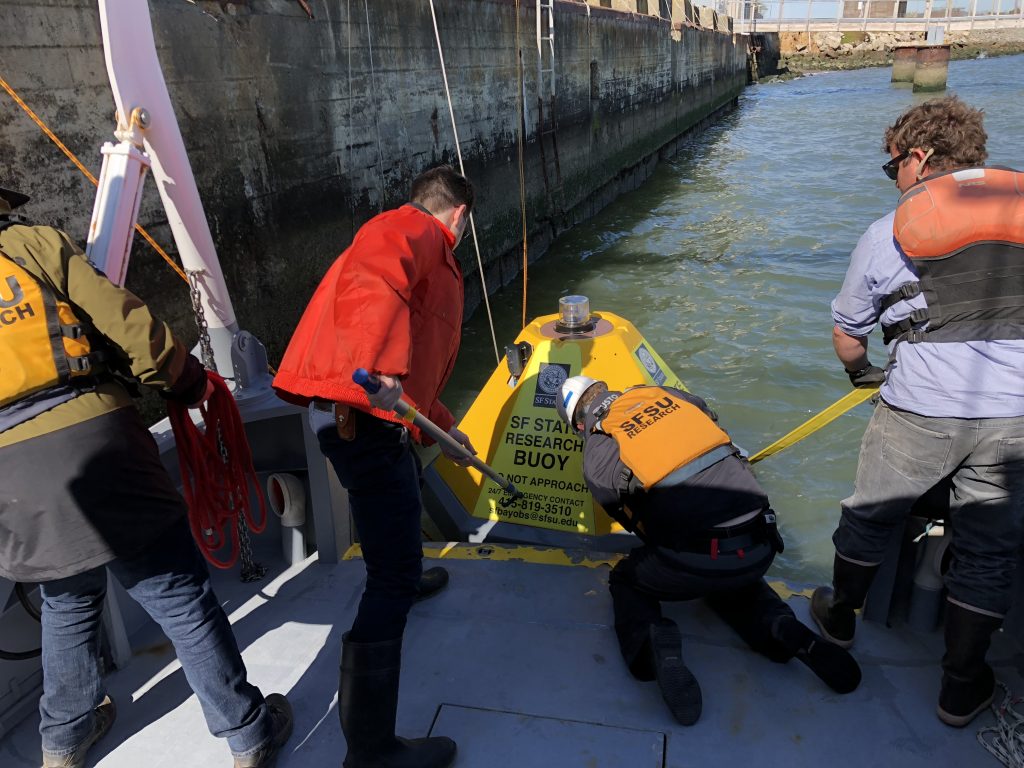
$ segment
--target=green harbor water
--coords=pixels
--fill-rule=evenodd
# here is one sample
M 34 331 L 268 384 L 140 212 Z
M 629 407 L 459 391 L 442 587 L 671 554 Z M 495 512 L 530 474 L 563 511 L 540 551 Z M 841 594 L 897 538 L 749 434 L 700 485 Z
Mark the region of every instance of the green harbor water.
M 610 310 L 631 320 L 693 391 L 709 400 L 734 440 L 753 454 L 847 393 L 850 385 L 832 350 L 830 304 L 843 279 L 851 250 L 867 226 L 893 208 L 899 193 L 881 171 L 883 131 L 903 109 L 929 98 L 890 84 L 890 68 L 818 74 L 783 83 L 748 87 L 735 110 L 691 141 L 641 188 L 620 198 L 594 218 L 561 237 L 529 271 L 528 317 L 556 312 L 558 297 L 575 292 L 589 297 L 594 311 Z M 867 403 L 787 451 L 757 464 L 756 471 L 779 513 L 787 545 L 772 574 L 795 581 L 820 582 L 830 574 L 833 534 L 841 499 L 852 492 L 859 442 L 871 410 Z M 1024 148 L 1024 55 L 950 63 L 948 91 L 985 110 L 991 163 L 1021 167 Z M 496 364 L 485 312 L 481 307 L 466 326 L 460 358 L 444 399 L 458 416 L 465 412 Z M 490 297 L 499 345 L 511 343 L 521 326 L 521 280 Z M 879 331 L 868 348 L 875 363 L 885 363 Z

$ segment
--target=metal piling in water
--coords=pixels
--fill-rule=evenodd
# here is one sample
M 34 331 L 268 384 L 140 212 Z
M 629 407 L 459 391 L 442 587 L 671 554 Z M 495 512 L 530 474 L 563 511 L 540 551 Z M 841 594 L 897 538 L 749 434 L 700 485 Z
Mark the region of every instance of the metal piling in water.
M 913 82 L 913 92 L 944 91 L 947 84 L 948 69 L 951 53 L 949 44 L 918 46 Z
M 952 47 L 948 44 L 927 44 L 915 45 L 898 46 L 894 51 L 891 82 L 912 84 L 914 92 L 942 91 L 947 87 L 948 69 Z

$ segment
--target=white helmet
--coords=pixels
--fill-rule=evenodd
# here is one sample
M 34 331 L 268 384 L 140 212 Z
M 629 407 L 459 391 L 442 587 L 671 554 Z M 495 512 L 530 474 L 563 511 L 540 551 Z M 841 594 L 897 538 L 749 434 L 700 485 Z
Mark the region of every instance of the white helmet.
M 561 386 L 560 396 L 556 401 L 556 411 L 575 433 L 581 433 L 576 424 L 577 418 L 576 410 L 577 406 L 585 392 L 598 383 L 595 379 L 582 375 L 568 377 Z

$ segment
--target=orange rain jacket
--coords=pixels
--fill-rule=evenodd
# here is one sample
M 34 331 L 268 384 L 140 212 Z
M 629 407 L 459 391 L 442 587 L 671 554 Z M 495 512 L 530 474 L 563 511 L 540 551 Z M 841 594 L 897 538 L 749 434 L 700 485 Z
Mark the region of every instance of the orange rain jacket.
M 461 270 L 452 250 L 456 238 L 440 221 L 416 205 L 408 204 L 376 216 L 359 229 L 352 243 L 331 266 L 310 301 L 289 344 L 272 386 L 287 401 L 305 406 L 313 397 L 346 404 L 383 419 L 401 421 L 395 414 L 372 408 L 363 389 L 351 379 L 356 368 L 402 378 L 403 398 L 447 432 L 454 424 L 454 418 L 438 398 L 452 371 L 459 347 L 464 300 Z M 418 429 L 409 424 L 415 439 L 423 441 Z

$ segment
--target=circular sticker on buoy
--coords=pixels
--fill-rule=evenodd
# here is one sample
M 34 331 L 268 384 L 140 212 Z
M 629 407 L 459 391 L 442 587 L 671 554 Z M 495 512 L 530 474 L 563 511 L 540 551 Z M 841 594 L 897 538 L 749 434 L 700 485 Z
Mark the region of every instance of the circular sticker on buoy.
M 652 375 L 656 373 L 658 369 L 658 365 L 648 350 L 642 345 L 638 350 L 637 355 L 639 359 L 644 366 Z
M 542 367 L 539 376 L 538 384 L 541 391 L 553 395 L 559 392 L 562 385 L 568 377 L 568 372 L 565 366 L 554 364 L 549 364 Z
M 644 343 L 641 343 L 634 353 L 655 384 L 660 385 L 666 381 L 667 377 L 664 371 L 658 361 Z

